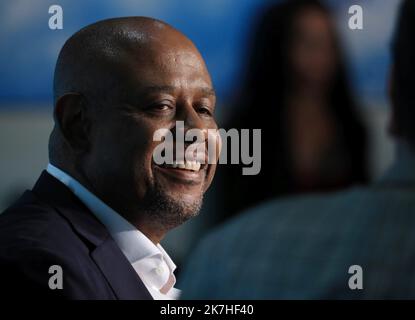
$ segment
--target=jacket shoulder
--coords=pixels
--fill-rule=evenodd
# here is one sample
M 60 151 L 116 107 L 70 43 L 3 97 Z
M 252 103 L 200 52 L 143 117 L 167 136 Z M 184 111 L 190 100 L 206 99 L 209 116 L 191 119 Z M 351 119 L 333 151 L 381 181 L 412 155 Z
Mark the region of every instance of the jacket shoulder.
M 49 244 L 55 242 L 61 238 L 65 237 L 72 233 L 70 226 L 55 208 L 39 201 L 32 192 L 26 191 L 19 200 L 3 212 L 0 216 L 0 248 L 4 248 L 9 247 L 15 250 L 22 246 L 40 246 Z
M 0 276 L 0 282 L 7 291 L 8 298 L 13 297 L 46 298 L 44 297 L 79 299 L 113 298 L 111 291 L 90 256 L 90 249 L 86 242 L 76 232 L 71 225 L 57 209 L 41 201 L 31 192 L 27 190 L 17 202 L 0 215 L 0 268 L 2 272 Z M 50 290 L 49 281 L 52 276 L 50 267 L 61 269 L 63 276 L 63 290 Z

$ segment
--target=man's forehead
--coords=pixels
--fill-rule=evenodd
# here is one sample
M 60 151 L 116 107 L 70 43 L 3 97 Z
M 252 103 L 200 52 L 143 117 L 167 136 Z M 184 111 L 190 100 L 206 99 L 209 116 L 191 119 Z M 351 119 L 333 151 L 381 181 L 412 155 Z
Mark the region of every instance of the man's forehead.
M 185 67 L 198 68 L 205 68 L 204 62 L 202 58 L 198 52 L 194 48 L 184 47 L 180 47 L 175 49 L 173 48 L 168 48 L 164 51 L 160 51 L 160 60 L 165 63 L 174 63 L 179 66 Z
M 166 93 L 174 93 L 181 89 L 180 87 L 169 85 L 149 85 L 151 86 L 146 86 L 141 89 L 141 93 L 149 94 Z M 211 96 L 215 97 L 216 96 L 215 91 L 211 86 L 199 85 L 195 85 L 188 88 L 199 92 L 205 96 Z
M 171 69 L 178 68 L 190 68 L 199 69 L 202 71 L 206 71 L 205 62 L 196 48 L 191 42 L 171 41 L 160 41 L 160 39 L 152 39 L 144 44 L 132 44 L 127 50 L 123 50 L 120 47 L 120 59 L 124 59 L 124 63 L 135 65 L 138 67 L 165 68 Z
M 147 87 L 151 92 L 164 91 L 170 91 L 175 90 L 181 87 L 189 87 L 198 88 L 206 94 L 211 95 L 215 94 L 212 88 L 210 76 L 202 58 L 198 53 L 187 50 L 166 50 L 165 52 L 161 52 L 142 54 L 138 52 L 129 55 L 120 63 L 121 67 L 119 71 L 125 74 L 123 78 L 128 80 L 132 86 Z
M 141 57 L 129 54 L 123 61 L 114 65 L 115 69 L 111 68 L 114 72 L 105 73 L 115 81 L 116 87 L 122 95 L 135 99 L 147 97 L 151 95 L 164 94 L 178 95 L 183 93 L 214 98 L 215 94 L 209 74 L 206 68 L 202 62 L 198 64 L 190 64 L 183 59 L 183 63 L 179 63 L 174 60 L 162 60 L 149 57 Z

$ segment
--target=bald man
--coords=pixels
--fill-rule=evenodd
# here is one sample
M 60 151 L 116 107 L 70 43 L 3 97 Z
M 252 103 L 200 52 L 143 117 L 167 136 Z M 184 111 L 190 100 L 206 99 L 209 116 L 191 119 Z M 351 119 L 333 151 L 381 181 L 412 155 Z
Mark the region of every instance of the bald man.
M 2 295 L 35 298 L 103 299 L 176 299 L 180 292 L 175 287 L 174 264 L 159 243 L 168 231 L 196 215 L 201 207 L 203 194 L 211 183 L 215 170 L 215 164 L 181 167 L 155 164 L 152 153 L 160 142 L 154 141 L 153 134 L 158 129 L 176 130 L 176 121 L 183 121 L 185 130 L 198 129 L 202 132 L 217 128 L 214 116 L 215 96 L 210 77 L 201 55 L 190 40 L 178 31 L 163 22 L 143 17 L 128 17 L 101 21 L 81 29 L 67 41 L 60 52 L 55 69 L 54 84 L 54 127 L 49 140 L 49 163 L 32 190 L 26 191 L 18 201 L 0 216 L 0 279 Z

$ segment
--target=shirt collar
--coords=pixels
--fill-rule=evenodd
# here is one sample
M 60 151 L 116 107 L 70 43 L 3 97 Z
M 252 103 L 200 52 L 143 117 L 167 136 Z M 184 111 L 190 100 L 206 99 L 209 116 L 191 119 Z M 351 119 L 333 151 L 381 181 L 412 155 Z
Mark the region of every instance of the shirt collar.
M 160 244 L 156 245 L 141 232 L 125 219 L 96 196 L 76 180 L 60 169 L 49 163 L 47 167 L 47 172 L 63 183 L 78 197 L 108 230 L 115 241 L 130 263 L 134 264 L 146 258 L 152 258 L 158 260 L 164 260 L 168 267 L 171 275 L 176 268 L 176 266 Z

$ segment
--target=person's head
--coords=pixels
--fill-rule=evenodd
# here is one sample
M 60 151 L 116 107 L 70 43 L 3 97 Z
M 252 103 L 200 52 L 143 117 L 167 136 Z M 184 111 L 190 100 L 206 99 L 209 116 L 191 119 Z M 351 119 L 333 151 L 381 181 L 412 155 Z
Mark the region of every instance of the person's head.
M 71 174 L 111 207 L 129 220 L 149 233 L 159 233 L 156 238 L 196 214 L 200 207 L 203 194 L 211 183 L 216 165 L 202 165 L 199 171 L 182 170 L 156 165 L 153 159 L 153 151 L 160 142 L 153 141 L 153 134 L 158 129 L 167 128 L 174 132 L 176 121 L 184 121 L 185 130 L 193 128 L 204 130 L 217 127 L 214 117 L 215 97 L 210 77 L 202 57 L 192 42 L 177 30 L 160 21 L 143 17 L 127 17 L 101 21 L 88 26 L 75 33 L 63 46 L 57 61 L 54 80 L 55 126 L 51 135 L 49 146 L 50 161 Z
M 328 11 L 316 1 L 298 1 L 291 11 L 292 19 L 288 27 L 290 35 L 286 40 L 286 51 L 289 69 L 287 72 L 292 72 L 292 84 L 296 83 L 300 86 L 305 86 L 318 89 L 327 87 L 332 79 L 334 74 L 337 56 L 338 55 L 334 36 L 332 23 Z
M 271 128 L 283 130 L 283 126 L 277 121 L 282 121 L 287 107 L 286 101 L 300 92 L 306 92 L 311 96 L 316 96 L 327 104 L 335 118 L 337 125 L 341 123 L 351 127 L 362 127 L 357 111 L 357 106 L 350 87 L 346 69 L 346 64 L 332 20 L 329 8 L 317 0 L 287 0 L 276 4 L 266 9 L 253 33 L 253 39 L 247 65 L 248 66 L 243 87 L 237 99 L 236 104 L 240 111 L 235 122 L 243 122 L 244 114 L 248 115 L 249 127 L 264 127 L 263 115 L 275 120 Z M 261 105 L 261 111 L 254 114 L 251 109 Z M 279 132 L 280 137 L 285 132 Z
M 366 132 L 358 113 L 358 108 L 350 87 L 346 71 L 346 64 L 342 52 L 340 43 L 331 20 L 331 11 L 319 0 L 284 0 L 272 5 L 265 9 L 253 31 L 244 83 L 236 98 L 234 116 L 230 118 L 228 127 L 247 128 L 262 128 L 262 171 L 256 176 L 243 178 L 254 180 L 256 185 L 264 187 L 251 191 L 259 200 L 288 192 L 296 188 L 293 176 L 293 164 L 291 152 L 295 146 L 292 141 L 289 117 L 292 99 L 305 93 L 308 98 L 315 99 L 317 107 L 325 108 L 330 127 L 333 127 L 345 153 L 351 157 L 343 161 L 348 161 L 353 172 L 350 176 L 350 182 L 366 182 Z
M 261 87 L 266 89 L 273 88 L 282 94 L 294 90 L 298 90 L 300 86 L 310 86 L 320 89 L 328 89 L 330 84 L 337 85 L 344 80 L 343 59 L 331 20 L 330 11 L 319 0 L 289 0 L 277 4 L 268 9 L 262 17 L 255 32 L 250 59 L 250 67 L 248 75 L 248 86 Z
M 391 89 L 392 111 L 391 131 L 393 135 L 405 139 L 415 149 L 415 128 L 414 124 L 415 120 L 415 45 L 414 41 L 415 35 L 415 2 L 406 0 L 403 3 L 400 10 L 392 46 L 392 58 L 393 70 L 391 74 Z

